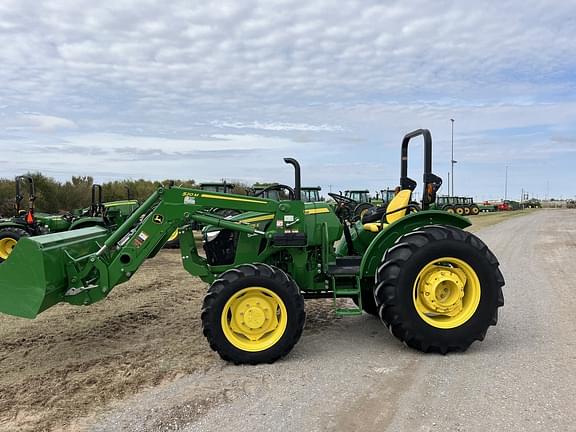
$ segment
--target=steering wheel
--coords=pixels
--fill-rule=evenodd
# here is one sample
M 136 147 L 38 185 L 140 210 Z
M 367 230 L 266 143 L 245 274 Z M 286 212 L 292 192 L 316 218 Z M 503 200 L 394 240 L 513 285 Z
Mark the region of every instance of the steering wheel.
M 294 200 L 295 198 L 295 192 L 293 188 L 289 186 L 282 184 L 276 184 L 265 188 L 253 196 L 258 197 L 263 195 L 267 192 L 275 190 L 282 191 L 287 191 L 288 193 L 289 200 Z
M 334 193 L 328 193 L 329 196 L 335 200 L 336 204 L 335 213 L 338 218 L 342 220 L 351 220 L 354 215 L 354 209 L 357 207 L 358 203 L 354 200 L 346 196 Z

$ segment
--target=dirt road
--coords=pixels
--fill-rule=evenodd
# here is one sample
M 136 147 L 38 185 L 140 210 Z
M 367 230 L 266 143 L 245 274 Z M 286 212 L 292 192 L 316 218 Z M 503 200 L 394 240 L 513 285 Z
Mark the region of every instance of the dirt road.
M 401 431 L 574 430 L 576 412 L 573 408 L 576 397 L 576 323 L 572 268 L 576 255 L 576 211 L 541 211 L 519 218 L 513 218 L 479 232 L 499 258 L 508 283 L 505 291 L 506 305 L 502 311 L 499 325 L 491 330 L 483 343 L 475 344 L 467 353 L 447 356 L 419 354 L 398 343 L 377 320 L 366 316 L 337 320 L 332 326 L 316 334 L 306 334 L 288 359 L 277 364 L 254 367 L 236 367 L 223 364 L 206 374 L 197 374 L 131 400 L 94 425 L 91 430 L 101 431 L 113 428 L 132 430 L 147 428 L 152 430 L 217 431 L 239 430 L 266 431 L 378 430 Z M 213 407 L 191 424 L 183 426 L 187 416 L 197 409 L 186 403 L 195 392 L 208 390 L 214 393 Z
M 506 303 L 498 326 L 491 328 L 485 341 L 474 345 L 467 353 L 447 356 L 424 355 L 402 346 L 377 319 L 366 316 L 335 320 L 330 312 L 331 302 L 307 302 L 309 319 L 302 339 L 288 358 L 275 364 L 247 367 L 227 365 L 209 350 L 200 332 L 199 305 L 206 286 L 190 278 L 180 267 L 177 253 L 166 252 L 147 263 L 129 284 L 113 292 L 109 300 L 85 309 L 66 306 L 51 309 L 34 322 L 0 316 L 0 430 L 180 431 L 224 431 L 242 429 L 254 431 L 342 431 L 366 429 L 397 431 L 575 430 L 576 414 L 572 408 L 576 397 L 576 332 L 572 266 L 576 256 L 576 211 L 538 211 L 519 218 L 510 218 L 478 232 L 499 257 L 507 283 L 505 290 Z

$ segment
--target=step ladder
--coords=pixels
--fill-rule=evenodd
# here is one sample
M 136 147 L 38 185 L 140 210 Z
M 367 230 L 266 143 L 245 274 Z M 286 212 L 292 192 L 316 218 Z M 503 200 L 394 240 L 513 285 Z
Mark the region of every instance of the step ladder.
M 336 316 L 353 316 L 362 314 L 361 283 L 361 279 L 359 275 L 361 260 L 363 258 L 356 256 L 346 256 L 344 257 L 337 257 L 335 264 L 329 264 L 327 273 L 329 277 L 329 283 L 333 294 Z M 357 307 L 343 308 L 337 307 L 337 298 L 351 298 L 356 299 Z

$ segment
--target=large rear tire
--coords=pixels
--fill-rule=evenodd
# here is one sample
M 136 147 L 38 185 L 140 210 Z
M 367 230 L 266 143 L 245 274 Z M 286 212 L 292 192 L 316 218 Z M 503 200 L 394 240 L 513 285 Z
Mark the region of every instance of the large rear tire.
M 460 206 L 456 206 L 458 207 L 455 207 L 455 213 L 461 216 L 463 216 L 465 212 L 464 208 Z
M 305 321 L 304 301 L 294 280 L 280 269 L 264 264 L 246 264 L 224 272 L 210 287 L 204 301 L 201 317 L 204 333 L 212 349 L 218 353 L 222 359 L 239 364 L 248 364 L 271 363 L 285 356 L 290 352 L 301 336 Z
M 474 204 L 470 207 L 470 211 L 472 215 L 478 215 L 480 212 L 480 210 L 478 206 Z
M 1 229 L 0 230 L 0 263 L 4 262 L 9 256 L 19 240 L 23 237 L 29 237 L 29 233 L 23 229 L 14 227 L 6 227 Z
M 464 351 L 476 340 L 483 340 L 489 326 L 497 323 L 499 307 L 504 304 L 502 289 L 504 282 L 497 259 L 483 242 L 471 233 L 447 226 L 426 226 L 403 236 L 385 254 L 376 275 L 375 299 L 381 319 L 396 337 L 412 348 L 425 352 L 438 352 L 443 354 L 454 351 Z

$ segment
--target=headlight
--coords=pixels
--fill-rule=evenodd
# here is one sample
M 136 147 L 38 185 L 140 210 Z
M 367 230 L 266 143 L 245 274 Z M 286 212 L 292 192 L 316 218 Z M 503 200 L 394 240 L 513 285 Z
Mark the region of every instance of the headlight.
M 204 237 L 204 241 L 209 242 L 213 241 L 220 233 L 222 231 L 208 231 L 210 232 L 206 232 Z

